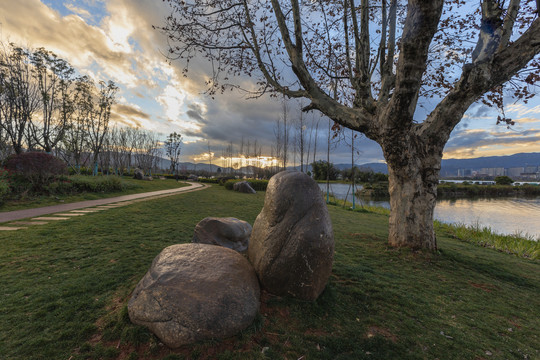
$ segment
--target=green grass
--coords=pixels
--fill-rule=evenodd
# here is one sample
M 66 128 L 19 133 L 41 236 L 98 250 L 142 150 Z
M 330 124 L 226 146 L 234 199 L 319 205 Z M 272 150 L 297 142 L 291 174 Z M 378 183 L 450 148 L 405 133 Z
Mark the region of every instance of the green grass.
M 206 216 L 233 216 L 253 223 L 263 204 L 264 192 L 253 195 L 234 193 L 217 186 L 208 189 L 135 204 L 15 232 L 0 232 L 0 359 L 286 359 L 532 359 L 540 357 L 540 318 L 540 262 L 522 258 L 455 239 L 441 231 L 438 236 L 440 248 L 438 254 L 393 249 L 386 246 L 388 215 L 342 209 L 339 205 L 329 207 L 334 226 L 336 249 L 332 276 L 326 289 L 316 302 L 304 302 L 264 294 L 260 314 L 251 327 L 232 339 L 203 342 L 172 351 L 163 346 L 144 328 L 130 324 L 126 309 L 130 293 L 149 267 L 154 257 L 167 245 L 191 241 L 195 224 Z
M 165 180 L 161 180 L 157 178 L 152 181 L 148 181 L 136 180 L 131 177 L 122 177 L 121 179 L 124 190 L 111 192 L 89 192 L 73 195 L 46 195 L 30 197 L 24 199 L 8 200 L 4 203 L 0 205 L 0 212 L 12 211 L 44 206 L 57 205 L 57 204 L 99 199 L 138 193 L 155 191 L 187 186 L 184 182 L 179 182 L 169 179 Z M 90 181 L 95 177 L 89 176 L 75 176 Z M 103 177 L 99 176 L 98 179 Z
M 483 227 L 478 224 L 471 226 L 460 224 L 447 224 L 436 221 L 436 227 L 441 231 L 450 236 L 460 240 L 472 243 L 477 245 L 495 249 L 527 258 L 540 260 L 540 239 L 534 239 L 532 236 L 525 234 L 503 235 L 495 233 L 490 227 Z

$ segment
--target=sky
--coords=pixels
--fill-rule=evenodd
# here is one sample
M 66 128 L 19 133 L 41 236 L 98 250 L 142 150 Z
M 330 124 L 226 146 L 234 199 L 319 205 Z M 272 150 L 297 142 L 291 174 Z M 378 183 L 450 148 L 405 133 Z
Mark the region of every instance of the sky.
M 271 146 L 275 141 L 275 124 L 283 110 L 279 100 L 265 96 L 258 99 L 246 99 L 243 94 L 235 91 L 212 97 L 204 94 L 204 81 L 208 75 L 201 66 L 187 78 L 182 76 L 180 63 L 168 62 L 164 55 L 168 49 L 166 37 L 151 26 L 163 26 L 165 17 L 171 13 L 167 2 L 142 0 L 1 0 L 0 4 L 0 39 L 4 42 L 12 42 L 33 48 L 44 47 L 70 62 L 79 73 L 88 75 L 97 80 L 112 80 L 120 87 L 112 118 L 118 125 L 138 127 L 159 133 L 162 139 L 172 132 L 182 133 L 184 140 L 181 161 L 207 162 L 209 150 L 213 153 L 214 163 L 218 163 L 225 147 L 231 142 L 237 149 L 242 140 L 258 143 L 262 148 L 263 155 L 271 156 Z M 469 158 L 506 155 L 524 152 L 540 152 L 540 101 L 538 95 L 526 104 L 506 102 L 506 116 L 517 122 L 512 128 L 496 124 L 497 111 L 480 104 L 471 106 L 462 121 L 454 130 L 444 152 L 444 158 Z M 328 120 L 312 113 L 306 115 L 307 125 L 306 136 L 311 139 L 310 163 L 313 158 L 315 127 L 318 122 L 318 135 L 316 159 L 326 159 Z M 355 141 L 355 163 L 360 164 L 384 161 L 379 145 L 360 136 Z M 332 144 L 330 161 L 336 164 L 351 163 L 351 131 L 346 129 L 344 141 Z M 289 104 L 290 119 L 299 117 L 298 102 Z

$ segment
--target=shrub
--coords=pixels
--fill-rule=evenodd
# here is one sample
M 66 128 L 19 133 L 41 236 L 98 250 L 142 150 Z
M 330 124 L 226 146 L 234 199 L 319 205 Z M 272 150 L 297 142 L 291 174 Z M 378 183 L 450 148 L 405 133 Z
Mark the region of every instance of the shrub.
M 240 181 L 241 180 L 234 179 L 230 179 L 228 180 L 227 180 L 223 183 L 226 189 L 229 190 L 233 190 L 233 187 L 235 183 Z
M 248 180 L 240 179 L 228 179 L 224 184 L 225 188 L 228 190 L 233 190 L 233 187 L 235 183 L 243 181 L 247 181 L 255 191 L 266 191 L 269 180 L 258 180 L 252 179 Z
M 73 189 L 77 192 L 109 192 L 122 191 L 125 187 L 122 182 L 120 178 L 116 176 L 101 176 L 97 177 L 81 176 L 72 176 L 71 179 Z
M 510 177 L 506 176 L 498 176 L 494 178 L 496 185 L 509 185 L 513 183 L 514 181 Z
M 177 175 L 175 174 L 164 174 L 160 176 L 162 176 L 167 179 L 171 179 L 175 180 L 177 179 Z M 182 174 L 179 174 L 178 176 L 178 180 L 187 180 L 187 176 Z M 133 175 L 132 173 L 131 176 Z
M 202 178 L 200 177 L 198 181 L 204 183 L 216 184 L 220 184 L 220 180 L 216 178 Z
M 63 161 L 49 154 L 41 152 L 28 152 L 24 153 L 12 155 L 7 158 L 5 165 L 6 169 L 10 170 L 21 176 L 30 183 L 31 190 L 40 191 L 43 187 L 47 185 L 57 176 L 67 174 L 67 166 Z
M 73 185 L 73 182 L 65 178 L 61 178 L 50 183 L 44 187 L 45 191 L 52 195 L 68 195 L 74 193 L 75 193 L 75 189 Z
M 0 205 L 2 205 L 5 200 L 5 199 L 10 192 L 10 188 L 9 175 L 8 171 L 4 169 L 0 169 Z
M 227 181 L 231 180 L 235 180 L 237 178 L 230 176 L 225 176 L 218 178 L 218 182 L 220 186 L 224 186 Z

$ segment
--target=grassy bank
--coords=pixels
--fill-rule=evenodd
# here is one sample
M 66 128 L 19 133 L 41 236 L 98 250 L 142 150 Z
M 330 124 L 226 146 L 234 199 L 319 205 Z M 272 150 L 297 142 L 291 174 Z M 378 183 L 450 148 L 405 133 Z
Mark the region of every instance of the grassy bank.
M 472 226 L 461 224 L 448 224 L 435 220 L 435 226 L 439 234 L 443 234 L 452 238 L 489 248 L 530 259 L 540 260 L 540 240 L 526 234 L 505 235 L 496 233 L 489 227 L 482 226 L 478 225 Z M 356 204 L 355 211 L 357 212 L 389 215 L 390 210 L 382 207 L 370 206 L 363 205 L 361 202 Z M 350 210 L 352 209 L 352 203 L 330 196 L 328 204 Z
M 167 245 L 191 241 L 195 224 L 205 216 L 233 216 L 253 223 L 262 206 L 264 194 L 249 195 L 228 191 L 217 185 L 209 189 L 135 204 L 11 233 L 0 233 L 0 275 L 2 282 L 0 293 L 0 359 L 305 359 L 531 359 L 540 357 L 540 321 L 537 312 L 540 307 L 540 263 L 454 239 L 443 230 L 439 235 L 440 252 L 435 254 L 387 248 L 387 217 L 383 214 L 349 211 L 337 206 L 329 206 L 334 226 L 336 249 L 333 271 L 328 287 L 317 301 L 309 303 L 264 295 L 260 313 L 253 326 L 234 338 L 223 341 L 209 341 L 171 351 L 163 346 L 144 328 L 131 325 L 127 317 L 126 306 L 130 293 L 147 270 L 154 257 Z
M 67 203 L 113 197 L 118 196 L 146 192 L 162 190 L 186 186 L 185 183 L 176 181 L 171 179 L 162 180 L 158 179 L 151 181 L 136 180 L 131 177 L 120 177 L 120 183 L 123 190 L 109 191 L 87 191 L 77 194 L 61 194 L 49 195 L 31 196 L 15 199 L 9 199 L 4 202 L 0 202 L 0 212 L 19 210 L 37 207 L 56 205 L 62 203 Z M 71 176 L 70 178 L 76 178 L 79 182 L 87 184 L 89 187 L 96 183 L 108 178 L 108 176 L 100 176 L 96 177 L 90 176 Z
M 437 188 L 437 196 L 443 198 L 484 197 L 512 197 L 516 196 L 527 197 L 531 197 L 540 196 L 540 186 L 524 184 L 526 185 L 480 185 L 472 183 L 440 183 Z

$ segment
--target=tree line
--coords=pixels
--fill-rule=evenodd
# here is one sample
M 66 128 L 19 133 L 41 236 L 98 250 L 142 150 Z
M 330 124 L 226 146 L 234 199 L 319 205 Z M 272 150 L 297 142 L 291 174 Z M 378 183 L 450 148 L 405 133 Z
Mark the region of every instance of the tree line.
M 86 75 L 79 74 L 70 63 L 45 48 L 29 49 L 13 43 L 6 44 L 0 42 L 0 161 L 5 159 L 11 154 L 19 154 L 26 151 L 42 151 L 64 159 L 74 173 L 88 172 L 97 174 L 99 168 L 106 173 L 111 172 L 122 175 L 133 167 L 138 167 L 149 173 L 161 167 L 160 160 L 162 142 L 156 133 L 136 128 L 111 126 L 111 109 L 116 102 L 117 86 L 113 81 L 97 81 Z M 177 143 L 175 151 L 177 164 L 181 146 L 181 136 L 176 134 L 173 140 Z

